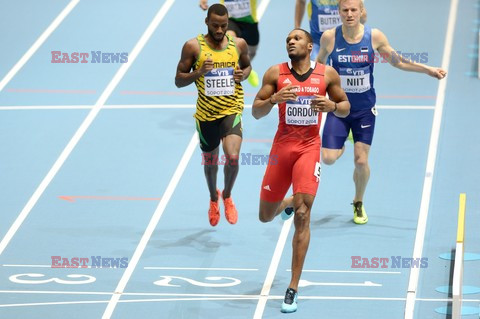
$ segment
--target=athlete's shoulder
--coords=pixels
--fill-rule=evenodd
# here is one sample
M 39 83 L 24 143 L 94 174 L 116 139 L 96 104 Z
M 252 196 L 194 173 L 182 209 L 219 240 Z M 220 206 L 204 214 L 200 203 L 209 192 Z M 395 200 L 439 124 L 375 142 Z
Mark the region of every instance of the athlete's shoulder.
M 246 47 L 247 45 L 246 41 L 245 40 L 245 39 L 239 37 L 233 36 L 232 37 L 232 38 L 234 42 L 237 47 L 241 46 L 242 47 Z
M 275 83 L 278 81 L 280 74 L 280 64 L 275 64 L 277 65 L 270 66 L 266 71 L 264 75 L 264 82 L 269 83 Z
M 329 29 L 323 32 L 322 37 L 323 38 L 325 38 L 325 40 L 330 40 L 335 39 L 336 29 L 336 27 Z
M 388 40 L 386 36 L 380 29 L 372 28 L 371 31 L 371 36 L 373 49 L 378 50 L 378 48 L 379 48 L 387 44 L 388 44 Z
M 239 54 L 247 54 L 248 52 L 248 46 L 245 40 L 242 38 L 227 35 L 230 37 L 235 45 Z
M 320 40 L 320 46 L 326 47 L 330 47 L 335 42 L 336 28 L 332 28 L 323 32 L 323 33 Z
M 385 37 L 385 35 L 380 29 L 376 28 L 371 28 L 370 30 L 372 38 L 376 38 Z
M 325 66 L 325 77 L 324 75 L 325 83 L 328 85 L 337 83 L 336 84 L 340 85 L 340 78 L 338 73 L 332 66 L 326 65 Z
M 331 78 L 329 77 L 333 77 L 338 76 L 338 72 L 331 66 L 329 65 L 325 65 L 325 76 Z
M 196 37 L 190 39 L 185 42 L 183 48 L 188 50 L 197 51 L 200 47 L 198 40 L 198 37 Z
M 186 41 L 183 46 L 181 56 L 182 56 L 182 60 L 187 59 L 195 59 L 200 53 L 200 46 L 196 38 L 193 38 Z
M 245 45 L 247 44 L 245 39 L 242 38 L 237 36 L 230 36 L 229 34 L 229 37 L 231 37 L 235 43 L 237 45 L 242 44 L 240 45 L 245 44 Z
M 276 64 L 271 66 L 267 69 L 266 74 L 268 73 L 273 74 L 277 74 L 277 76 L 280 72 L 281 66 L 283 63 L 279 64 Z
M 325 55 L 325 60 L 326 58 L 328 53 L 329 55 L 333 50 L 335 43 L 335 39 L 336 29 L 332 28 L 327 30 L 322 34 L 320 41 L 320 50 L 322 55 Z

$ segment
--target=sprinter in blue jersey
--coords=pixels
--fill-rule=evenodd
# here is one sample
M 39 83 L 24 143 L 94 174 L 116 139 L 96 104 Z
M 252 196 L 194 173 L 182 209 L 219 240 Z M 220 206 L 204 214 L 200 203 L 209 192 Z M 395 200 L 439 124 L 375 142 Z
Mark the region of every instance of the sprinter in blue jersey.
M 320 39 L 324 31 L 339 26 L 342 22 L 338 10 L 338 0 L 309 0 L 308 3 L 307 9 L 309 20 L 310 30 L 313 40 L 313 48 L 311 54 L 311 59 L 315 60 L 319 52 L 320 44 Z M 301 28 L 301 25 L 305 10 L 306 0 L 296 0 L 294 22 L 296 28 Z M 366 20 L 366 11 L 364 7 L 361 18 L 361 23 L 364 24 Z
M 393 66 L 405 71 L 423 73 L 438 79 L 446 77 L 446 71 L 440 68 L 433 67 L 407 60 L 396 53 L 389 43 L 386 36 L 380 31 L 361 24 L 360 19 L 363 9 L 363 0 L 339 0 L 339 9 L 342 25 L 324 32 L 320 41 L 320 50 L 317 59 L 324 64 L 329 56 L 332 60 L 332 65 L 337 71 L 341 77 L 342 87 L 346 93 L 351 104 L 351 111 L 349 116 L 345 118 L 339 118 L 332 113 L 328 113 L 322 137 L 323 144 L 322 159 L 325 164 L 333 164 L 344 153 L 344 144 L 350 130 L 353 134 L 354 144 L 354 161 L 355 167 L 353 175 L 355 187 L 355 195 L 353 201 L 354 223 L 359 224 L 365 224 L 368 220 L 363 204 L 363 199 L 370 174 L 368 158 L 374 132 L 376 112 L 375 108 L 376 98 L 373 75 L 374 63 L 384 58 Z

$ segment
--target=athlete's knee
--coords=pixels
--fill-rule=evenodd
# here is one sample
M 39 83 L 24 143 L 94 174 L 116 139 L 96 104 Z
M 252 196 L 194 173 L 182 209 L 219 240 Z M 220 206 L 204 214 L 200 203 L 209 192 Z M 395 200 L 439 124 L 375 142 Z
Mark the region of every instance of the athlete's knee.
M 360 155 L 356 155 L 354 158 L 355 167 L 360 169 L 368 167 L 368 157 L 366 156 Z
M 202 164 L 206 173 L 210 173 L 218 171 L 218 156 L 217 154 L 207 153 L 203 153 L 202 156 Z
M 222 139 L 223 149 L 225 156 L 236 156 L 238 157 L 240 152 L 242 141 L 242 137 L 238 135 L 232 134 L 230 134 Z
M 204 170 L 206 174 L 216 174 L 218 171 L 218 164 L 211 164 L 209 165 L 204 165 Z
M 231 166 L 234 167 L 238 167 L 239 159 L 239 155 L 237 154 L 226 154 L 225 156 L 226 162 L 225 160 L 225 165 Z
M 281 202 L 269 202 L 262 200 L 260 200 L 259 211 L 259 220 L 264 223 L 270 222 L 271 221 L 275 218 L 277 210 Z
M 295 217 L 294 215 L 295 221 L 295 226 L 296 228 L 301 230 L 308 227 L 309 226 L 310 218 L 310 210 L 308 206 L 303 202 L 299 205 L 299 206 L 295 208 Z
M 273 220 L 275 216 L 272 212 L 264 208 L 260 208 L 259 213 L 259 220 L 264 223 L 265 223 L 269 222 Z
M 207 166 L 213 165 L 217 165 L 218 163 L 218 154 L 212 153 L 202 153 L 202 165 L 209 165 Z
M 335 163 L 338 158 L 335 152 L 333 151 L 322 151 L 322 162 L 327 165 L 331 165 Z
M 336 162 L 336 158 L 332 157 L 329 157 L 325 156 L 323 157 L 322 158 L 322 162 L 327 165 L 332 165 Z

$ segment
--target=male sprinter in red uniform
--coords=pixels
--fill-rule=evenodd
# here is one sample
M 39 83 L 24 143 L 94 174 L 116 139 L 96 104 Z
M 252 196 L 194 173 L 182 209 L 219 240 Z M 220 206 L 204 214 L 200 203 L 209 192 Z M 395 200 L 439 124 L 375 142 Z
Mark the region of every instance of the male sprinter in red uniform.
M 253 102 L 252 113 L 256 120 L 267 115 L 275 104 L 279 103 L 279 124 L 270 155 L 279 159 L 267 166 L 261 189 L 259 213 L 259 219 L 263 222 L 269 222 L 286 208 L 293 206 L 295 231 L 293 240 L 292 275 L 281 310 L 283 312 L 295 312 L 297 308 L 297 295 L 298 285 L 310 239 L 310 213 L 318 187 L 320 176 L 320 152 L 321 142 L 319 134 L 322 112 L 333 112 L 339 117 L 345 117 L 349 114 L 350 106 L 346 95 L 342 89 L 339 75 L 332 67 L 323 65 L 310 60 L 313 43 L 311 35 L 303 29 L 293 29 L 286 38 L 286 48 L 291 61 L 270 67 L 264 75 L 262 86 Z M 292 183 L 294 195 L 287 198 L 285 196 Z M 327 91 L 331 99 L 325 98 Z

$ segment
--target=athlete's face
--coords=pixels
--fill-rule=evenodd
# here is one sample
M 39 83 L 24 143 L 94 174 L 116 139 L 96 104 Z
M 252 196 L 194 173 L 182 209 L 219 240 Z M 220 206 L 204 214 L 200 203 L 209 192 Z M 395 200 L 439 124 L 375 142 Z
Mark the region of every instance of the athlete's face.
M 339 8 L 340 16 L 344 25 L 349 26 L 354 26 L 360 23 L 360 18 L 362 14 L 363 8 L 362 0 L 344 0 L 339 3 Z
M 228 15 L 226 14 L 222 16 L 212 13 L 209 18 L 208 16 L 205 21 L 207 25 L 208 29 L 208 33 L 213 40 L 217 42 L 221 42 L 223 39 L 227 30 L 228 24 Z
M 306 34 L 301 30 L 294 30 L 290 32 L 286 39 L 286 47 L 288 54 L 289 58 L 294 61 L 295 60 L 300 60 L 310 55 L 313 45 L 309 40 Z

